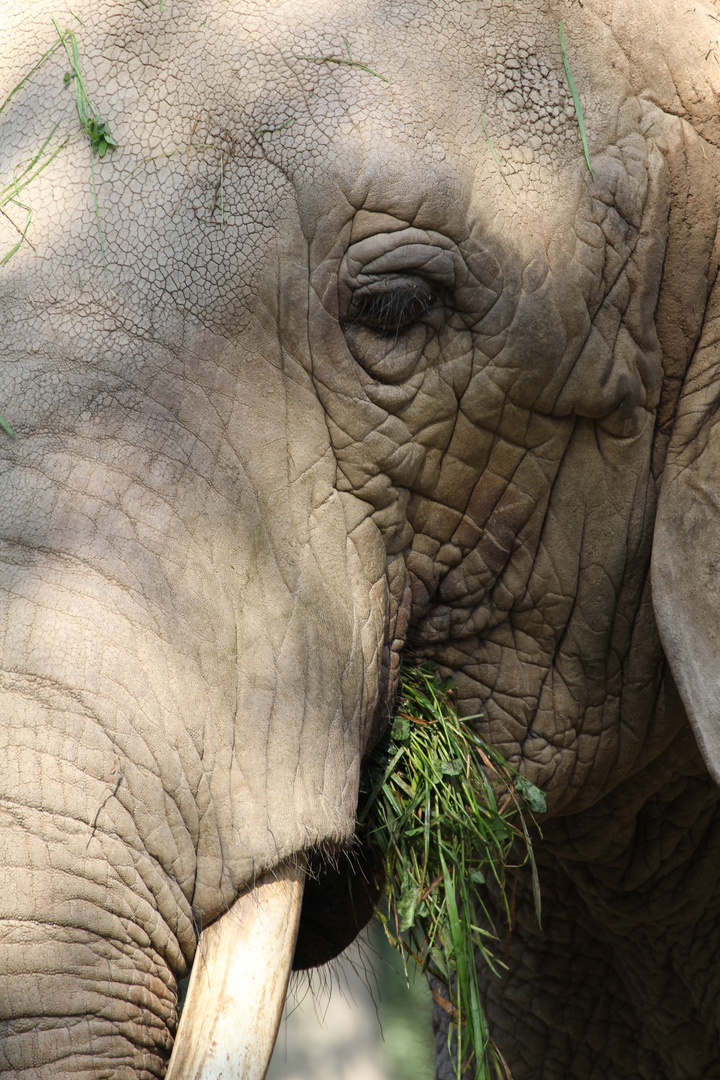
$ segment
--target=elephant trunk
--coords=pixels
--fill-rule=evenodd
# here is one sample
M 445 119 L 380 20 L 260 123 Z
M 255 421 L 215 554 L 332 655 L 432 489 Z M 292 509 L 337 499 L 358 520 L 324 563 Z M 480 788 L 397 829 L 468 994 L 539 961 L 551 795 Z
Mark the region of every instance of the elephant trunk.
M 5 667 L 1 674 L 0 779 L 0 962 L 4 991 L 0 998 L 0 1071 L 2 1075 L 87 1080 L 102 1073 L 120 1080 L 157 1080 L 164 1076 L 178 1024 L 177 990 L 204 936 L 259 877 L 307 850 L 316 860 L 351 843 L 360 759 L 378 715 L 389 606 L 383 542 L 365 507 L 334 489 L 324 461 L 276 484 L 261 506 L 261 478 L 237 481 L 238 498 L 223 517 L 210 493 L 204 514 L 190 520 L 201 537 L 161 518 L 158 500 L 147 518 L 160 539 L 160 555 L 151 549 L 149 527 L 131 544 L 118 517 L 86 536 L 78 520 L 79 497 L 63 502 L 58 536 L 45 521 L 42 551 L 31 551 L 23 529 L 0 545 L 0 586 Z M 180 491 L 173 506 L 176 517 L 186 508 Z M 12 475 L 19 491 L 24 470 Z

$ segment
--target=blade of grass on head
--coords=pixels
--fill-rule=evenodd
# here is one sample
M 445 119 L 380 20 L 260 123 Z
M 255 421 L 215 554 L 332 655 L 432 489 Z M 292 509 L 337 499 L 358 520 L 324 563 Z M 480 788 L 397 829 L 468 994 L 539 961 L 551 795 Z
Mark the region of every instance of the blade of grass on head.
M 582 144 L 586 161 L 590 174 L 594 179 L 594 174 L 591 162 L 582 109 L 579 97 L 572 74 L 570 67 L 565 45 L 563 26 L 562 20 L 560 20 L 559 26 L 561 50 L 565 70 L 571 94 L 573 101 L 580 132 Z
M 21 80 L 10 92 L 0 106 L 0 114 L 3 112 L 15 95 L 32 76 L 45 61 L 48 57 L 58 49 L 63 42 L 57 41 L 46 51 Z
M 11 438 L 15 438 L 15 433 L 11 426 L 7 422 L 0 414 L 0 426 L 5 433 L 9 435 Z M 6 262 L 6 259 L 2 260 Z

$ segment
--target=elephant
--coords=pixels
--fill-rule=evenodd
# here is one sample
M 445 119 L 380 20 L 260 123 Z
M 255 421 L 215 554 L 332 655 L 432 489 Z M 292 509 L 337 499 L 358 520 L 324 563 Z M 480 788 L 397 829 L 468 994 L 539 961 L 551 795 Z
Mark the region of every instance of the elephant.
M 720 395 L 720 10 L 708 0 L 141 0 L 78 0 L 64 11 L 45 0 L 4 0 L 0 17 L 0 214 L 1 692 L 0 1075 L 27 1080 L 157 1080 L 165 1076 L 178 1027 L 180 985 L 203 958 L 202 941 L 263 889 L 291 896 L 280 918 L 298 969 L 322 964 L 351 942 L 373 907 L 369 878 L 349 905 L 341 858 L 360 859 L 353 842 L 361 761 L 387 728 L 403 655 L 430 661 L 455 679 L 460 710 L 548 800 L 535 844 L 544 911 L 538 927 L 528 879 L 518 876 L 503 979 L 482 975 L 489 1029 L 515 1080 L 709 1080 L 720 1077 L 720 457 L 717 412 Z M 437 1077 L 455 1076 L 447 1047 L 447 1013 L 436 1012 Z M 216 984 L 209 980 L 210 1013 L 184 1009 L 198 1046 L 206 1036 Z M 265 1012 L 260 995 L 238 994 L 251 1021 Z

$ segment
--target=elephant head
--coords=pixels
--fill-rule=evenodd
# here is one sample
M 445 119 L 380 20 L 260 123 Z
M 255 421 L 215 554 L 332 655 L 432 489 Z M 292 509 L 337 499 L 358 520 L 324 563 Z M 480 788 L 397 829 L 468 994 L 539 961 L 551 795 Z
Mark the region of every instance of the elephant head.
M 585 4 L 316 0 L 75 4 L 71 20 L 83 72 L 69 67 L 68 36 L 46 0 L 6 0 L 0 20 L 0 182 L 2 411 L 16 437 L 2 436 L 2 823 L 2 1072 L 17 1077 L 163 1077 L 177 1026 L 178 983 L 192 966 L 198 936 L 265 875 L 300 862 L 316 870 L 352 845 L 360 760 L 385 727 L 405 646 L 455 675 L 464 710 L 483 713 L 483 734 L 547 794 L 549 817 L 563 821 L 592 807 L 681 745 L 689 716 L 717 776 L 714 420 L 717 380 L 718 67 L 703 53 L 719 28 L 711 7 L 664 0 L 585 0 Z M 301 919 L 299 963 L 320 963 L 349 943 L 361 920 L 336 901 L 332 874 L 319 875 Z M 101 158 L 78 108 L 80 85 L 117 145 Z M 577 80 L 589 142 L 586 161 L 565 60 Z M 654 528 L 661 530 L 654 576 L 657 629 L 649 573 Z

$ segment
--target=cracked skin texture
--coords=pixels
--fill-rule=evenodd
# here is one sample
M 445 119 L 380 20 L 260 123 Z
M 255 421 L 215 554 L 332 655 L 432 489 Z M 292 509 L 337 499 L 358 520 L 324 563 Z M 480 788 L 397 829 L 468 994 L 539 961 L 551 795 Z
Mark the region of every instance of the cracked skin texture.
M 1 1074 L 26 1080 L 61 1077 L 162 1078 L 177 1024 L 177 983 L 192 962 L 198 929 L 219 916 L 257 875 L 297 852 L 342 848 L 351 841 L 360 757 L 381 729 L 404 645 L 455 673 L 464 710 L 484 710 L 483 733 L 547 793 L 549 810 L 538 847 L 545 915 L 540 935 L 521 878 L 507 978 L 485 988 L 493 1032 L 517 1079 L 720 1078 L 719 821 L 712 725 L 713 656 L 689 649 L 687 625 L 716 626 L 711 587 L 689 596 L 686 580 L 713 530 L 712 462 L 718 355 L 717 217 L 720 134 L 717 8 L 658 0 L 544 4 L 410 0 L 190 3 L 150 6 L 89 1 L 73 6 L 87 92 L 120 146 L 94 168 L 111 290 L 103 272 L 86 141 L 71 140 L 23 193 L 34 214 L 28 240 L 0 270 L 1 409 L 18 433 L 2 443 L 0 857 Z M 58 51 L 20 89 L 0 117 L 0 179 L 34 156 L 56 122 L 55 140 L 78 132 L 73 95 Z M 47 0 L 5 1 L 0 19 L 0 101 L 55 39 Z M 590 138 L 594 176 L 585 166 L 558 45 L 560 16 Z M 700 490 L 707 515 L 692 534 L 673 510 Z M 25 213 L 10 203 L 0 223 L 1 252 L 15 244 Z M 345 37 L 354 57 L 389 79 L 321 58 L 341 55 Z M 438 1076 L 451 1075 L 438 1015 Z M 655 596 L 648 575 L 656 533 Z

